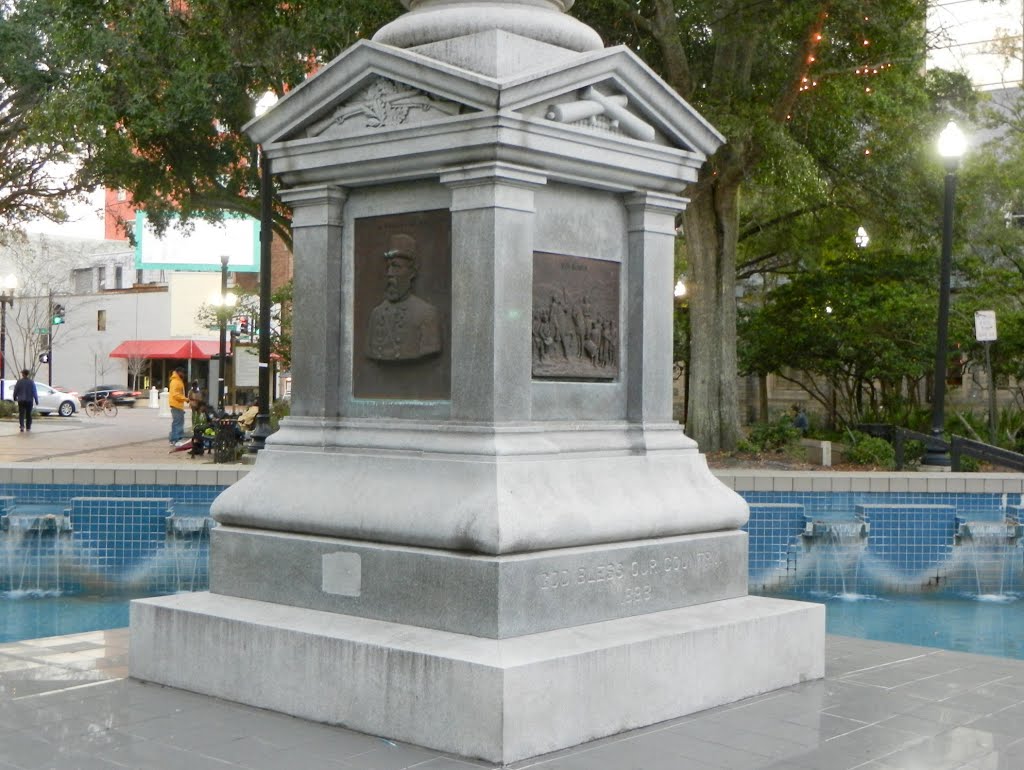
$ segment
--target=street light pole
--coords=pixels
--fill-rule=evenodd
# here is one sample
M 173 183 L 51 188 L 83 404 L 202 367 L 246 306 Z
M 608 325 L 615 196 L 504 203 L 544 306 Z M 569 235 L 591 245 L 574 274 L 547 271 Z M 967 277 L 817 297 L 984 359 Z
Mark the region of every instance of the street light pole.
M 927 466 L 942 470 L 950 469 L 951 461 L 950 454 L 937 443 L 944 441 L 944 408 L 946 371 L 948 355 L 948 330 L 951 284 L 951 273 L 954 203 L 959 160 L 966 148 L 966 138 L 952 120 L 943 131 L 939 139 L 939 153 L 945 160 L 946 167 L 944 197 L 937 337 L 933 387 L 931 437 L 937 442 L 928 447 L 922 462 Z
M 0 279 L 0 399 L 6 399 L 5 387 L 6 373 L 6 338 L 7 334 L 6 323 L 6 313 L 8 305 L 14 306 L 14 292 L 17 282 L 16 277 L 12 274 Z
M 217 397 L 217 406 L 218 412 L 222 412 L 224 408 L 225 387 L 226 343 L 226 314 L 227 272 L 229 255 L 221 255 L 221 273 L 220 294 L 218 306 L 219 334 L 219 355 Z
M 270 359 L 272 266 L 271 262 L 273 186 L 271 160 L 260 147 L 261 201 L 260 237 L 260 282 L 259 325 L 258 414 L 249 447 L 250 453 L 257 453 L 265 446 L 266 438 L 272 433 L 270 422 L 270 396 L 271 374 Z
M 258 453 L 265 445 L 266 439 L 272 432 L 270 422 L 271 363 L 270 358 L 272 274 L 272 258 L 271 254 L 273 213 L 273 185 L 271 160 L 260 145 L 257 149 L 259 156 L 261 211 L 260 224 L 260 281 L 258 365 L 258 414 L 249 445 L 250 453 Z M 276 103 L 279 97 L 272 91 L 267 91 L 255 105 L 255 117 L 263 117 Z

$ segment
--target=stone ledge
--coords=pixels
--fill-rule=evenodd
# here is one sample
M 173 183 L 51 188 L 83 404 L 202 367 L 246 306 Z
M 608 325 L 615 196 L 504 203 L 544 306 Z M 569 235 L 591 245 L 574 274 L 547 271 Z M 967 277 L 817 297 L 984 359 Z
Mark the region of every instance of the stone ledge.
M 983 493 L 1003 493 L 1024 494 L 1024 474 L 1017 473 L 885 472 L 864 471 L 860 472 L 799 471 L 769 470 L 742 468 L 713 468 L 712 473 L 727 486 L 737 492 L 769 491 L 788 492 L 834 492 L 853 491 L 876 492 Z
M 125 465 L 113 463 L 82 466 L 81 463 L 62 465 L 48 463 L 14 463 L 0 466 L 0 483 L 110 485 L 177 485 L 226 486 L 234 483 L 248 474 L 252 466 L 218 465 L 209 465 L 185 467 L 179 464 L 153 465 Z
M 830 467 L 835 463 L 842 463 L 844 460 L 844 455 L 841 448 L 835 446 L 833 442 L 825 440 L 807 439 L 800 439 L 799 445 L 807 449 L 808 461 L 813 464 Z
M 130 674 L 137 678 L 475 758 L 505 764 L 824 676 L 825 606 L 759 597 L 747 597 L 503 640 L 492 640 L 200 592 L 133 601 L 131 611 Z

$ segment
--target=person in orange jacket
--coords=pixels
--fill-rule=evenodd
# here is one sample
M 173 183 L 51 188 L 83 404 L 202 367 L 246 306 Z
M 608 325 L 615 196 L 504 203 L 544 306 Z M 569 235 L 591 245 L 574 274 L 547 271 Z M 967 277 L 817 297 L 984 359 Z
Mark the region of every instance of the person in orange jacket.
M 185 386 L 185 368 L 177 367 L 171 375 L 169 386 L 168 404 L 171 412 L 171 428 L 169 439 L 172 445 L 176 444 L 184 438 L 184 408 L 186 403 Z

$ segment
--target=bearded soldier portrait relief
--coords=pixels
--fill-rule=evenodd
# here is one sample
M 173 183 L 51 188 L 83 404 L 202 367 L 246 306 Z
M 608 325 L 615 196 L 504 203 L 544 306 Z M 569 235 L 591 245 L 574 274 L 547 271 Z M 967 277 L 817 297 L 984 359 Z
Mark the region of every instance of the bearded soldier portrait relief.
M 418 268 L 415 241 L 410 235 L 397 234 L 390 237 L 390 248 L 384 253 L 385 267 L 384 300 L 371 310 L 369 319 L 366 354 L 370 359 L 381 361 L 411 361 L 434 355 L 441 351 L 441 328 L 440 315 L 436 307 L 414 293 Z

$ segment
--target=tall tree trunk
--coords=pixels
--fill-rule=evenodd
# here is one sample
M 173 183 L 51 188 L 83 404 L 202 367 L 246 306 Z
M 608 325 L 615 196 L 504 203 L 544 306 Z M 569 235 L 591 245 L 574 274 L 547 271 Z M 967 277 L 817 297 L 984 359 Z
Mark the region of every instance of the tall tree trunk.
M 758 412 L 758 421 L 764 423 L 768 423 L 769 407 L 769 399 L 767 375 L 759 373 L 758 378 L 759 391 Z
M 736 447 L 740 436 L 737 391 L 736 323 L 735 285 L 740 183 L 738 179 L 724 180 L 720 178 L 695 189 L 696 194 L 684 213 L 684 229 L 687 241 L 688 279 L 694 289 L 690 294 L 690 383 L 687 393 L 687 433 L 696 440 L 703 451 L 733 451 Z
M 686 417 L 686 430 L 704 451 L 735 450 L 740 436 L 737 372 L 735 274 L 737 260 L 739 213 L 738 203 L 741 183 L 758 161 L 763 150 L 750 131 L 737 131 L 702 171 L 701 180 L 685 192 L 693 199 L 684 214 L 689 269 L 691 328 Z M 746 114 L 745 107 L 752 103 L 751 80 L 760 37 L 776 13 L 775 4 L 756 0 L 720 0 L 707 6 L 715 8 L 708 21 L 714 42 L 714 58 L 709 71 L 695 79 L 685 45 L 689 31 L 681 26 L 680 3 L 670 0 L 651 0 L 649 16 L 642 16 L 638 5 L 622 4 L 618 7 L 634 10 L 630 19 L 658 44 L 663 77 L 684 99 L 693 100 L 699 86 L 700 97 L 726 114 Z M 798 39 L 799 53 L 793 58 L 793 73 L 778 99 L 768 107 L 767 117 L 780 124 L 788 119 L 819 41 L 828 15 L 829 2 L 821 2 L 808 7 L 807 32 Z

